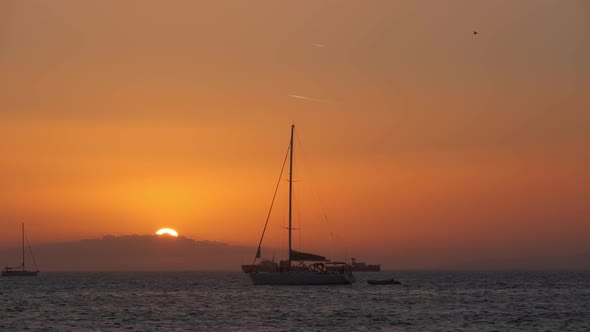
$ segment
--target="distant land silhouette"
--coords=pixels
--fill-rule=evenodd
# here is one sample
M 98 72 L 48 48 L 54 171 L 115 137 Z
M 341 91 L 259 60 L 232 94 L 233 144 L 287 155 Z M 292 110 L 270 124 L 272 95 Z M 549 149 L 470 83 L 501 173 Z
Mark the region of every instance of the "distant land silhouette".
M 38 245 L 32 247 L 39 269 L 44 272 L 55 271 L 169 271 L 192 270 L 216 270 L 239 271 L 241 263 L 250 263 L 257 248 L 232 245 L 220 242 L 196 240 L 182 236 L 177 237 L 150 235 L 127 235 L 119 236 L 107 235 L 100 238 L 61 243 Z M 524 254 L 518 257 L 498 253 L 498 255 L 465 253 L 465 254 L 434 253 L 427 251 L 398 250 L 390 253 L 386 251 L 361 257 L 369 263 L 382 263 L 382 270 L 439 270 L 546 270 L 565 269 L 590 270 L 590 252 L 575 253 L 535 254 Z M 17 248 L 0 249 L 0 266 L 20 266 L 21 249 Z M 34 268 L 33 263 L 27 250 L 27 267 Z M 263 253 L 273 252 L 272 248 L 263 248 Z
M 181 236 L 177 238 L 168 236 L 146 235 L 129 235 L 119 236 L 107 235 L 101 238 L 62 243 L 57 243 L 33 246 L 33 250 L 36 261 L 42 271 L 149 271 L 182 270 L 239 270 L 242 260 L 250 262 L 255 252 L 255 248 L 228 245 L 220 242 L 200 241 Z M 0 265 L 20 265 L 20 248 L 15 248 L 0 250 Z M 33 266 L 30 257 L 27 252 L 27 266 Z

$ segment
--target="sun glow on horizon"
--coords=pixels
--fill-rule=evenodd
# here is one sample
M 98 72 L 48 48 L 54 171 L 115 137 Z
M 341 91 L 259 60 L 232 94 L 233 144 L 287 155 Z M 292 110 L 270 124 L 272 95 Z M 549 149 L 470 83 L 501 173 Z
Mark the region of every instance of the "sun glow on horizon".
M 178 237 L 179 233 L 174 230 L 170 228 L 161 228 L 163 229 L 159 229 L 156 233 L 158 235 L 165 235 L 163 234 L 169 235 L 174 237 Z

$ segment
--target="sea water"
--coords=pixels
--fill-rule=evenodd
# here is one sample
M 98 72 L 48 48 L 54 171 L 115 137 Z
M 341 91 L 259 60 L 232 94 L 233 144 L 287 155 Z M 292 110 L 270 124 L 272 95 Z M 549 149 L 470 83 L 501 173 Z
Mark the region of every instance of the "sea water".
M 0 277 L 0 330 L 42 329 L 47 330 L 219 330 L 267 331 L 284 330 L 332 330 L 341 331 L 364 330 L 417 331 L 590 331 L 590 272 L 404 272 L 356 273 L 357 283 L 350 286 L 253 286 L 247 275 L 237 272 L 162 272 L 112 273 L 42 273 L 37 277 Z M 393 277 L 401 281 L 403 285 L 368 285 L 366 279 L 384 279 Z

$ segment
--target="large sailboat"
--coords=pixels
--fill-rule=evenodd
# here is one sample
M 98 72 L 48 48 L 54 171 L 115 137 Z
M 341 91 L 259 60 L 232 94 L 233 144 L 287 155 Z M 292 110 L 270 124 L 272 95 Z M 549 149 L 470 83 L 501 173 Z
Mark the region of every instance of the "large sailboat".
M 264 230 L 252 265 L 242 265 L 242 270 L 249 275 L 255 285 L 347 285 L 352 283 L 353 279 L 352 272 L 348 266 L 344 264 L 336 269 L 328 269 L 326 265 L 329 261 L 325 257 L 315 254 L 300 252 L 292 249 L 292 209 L 293 163 L 293 138 L 295 126 L 291 125 L 291 130 L 289 150 L 289 196 L 288 219 L 288 259 L 284 260 L 277 264 L 273 261 L 264 260 L 256 265 L 256 259 L 261 258 L 261 246 L 264 235 Z
M 22 225 L 22 262 L 21 266 L 17 267 L 5 267 L 2 272 L 2 276 L 36 276 L 39 272 L 38 270 L 32 271 L 27 270 L 25 266 L 25 235 L 24 222 Z M 32 255 L 32 249 L 31 252 Z M 34 257 L 33 260 L 34 262 Z

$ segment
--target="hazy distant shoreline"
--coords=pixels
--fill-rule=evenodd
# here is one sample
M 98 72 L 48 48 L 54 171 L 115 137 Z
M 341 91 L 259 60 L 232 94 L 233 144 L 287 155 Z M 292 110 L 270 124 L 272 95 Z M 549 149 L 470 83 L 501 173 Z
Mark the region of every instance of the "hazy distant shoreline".
M 130 235 L 118 236 L 108 235 L 101 238 L 34 246 L 33 250 L 37 264 L 42 272 L 124 272 L 211 271 L 228 272 L 239 271 L 242 264 L 251 260 L 256 249 L 252 247 L 230 245 L 221 242 L 199 241 L 181 236 L 175 238 L 152 235 Z M 590 253 L 570 256 L 551 256 L 526 257 L 515 259 L 492 259 L 464 262 L 442 261 L 436 266 L 429 264 L 427 259 L 393 258 L 388 261 L 374 261 L 382 264 L 383 271 L 423 271 L 427 272 L 448 271 L 454 272 L 503 271 L 585 271 L 590 269 Z M 18 266 L 20 262 L 21 248 L 0 249 L 0 266 Z M 27 266 L 31 267 L 32 262 L 27 253 Z

